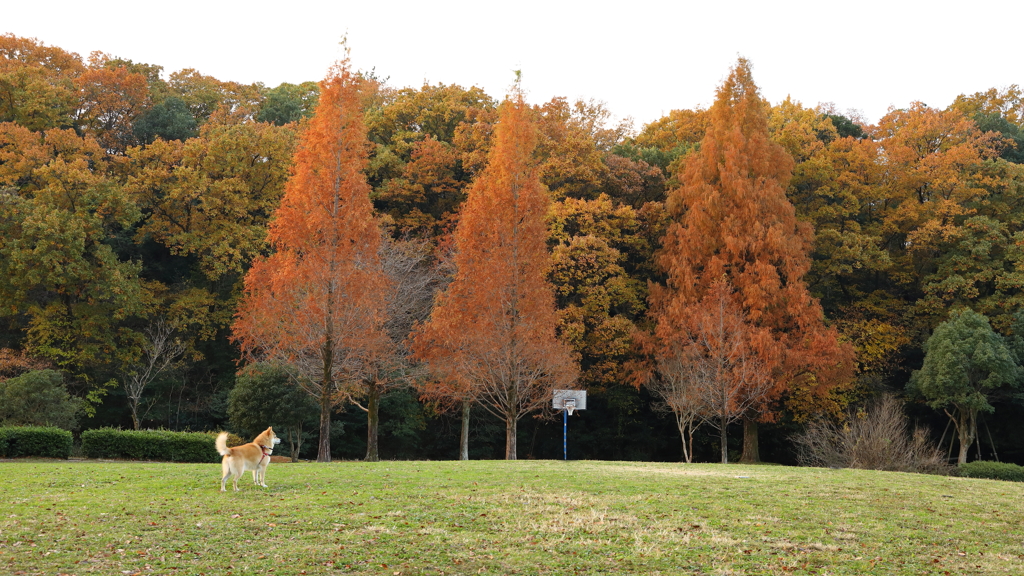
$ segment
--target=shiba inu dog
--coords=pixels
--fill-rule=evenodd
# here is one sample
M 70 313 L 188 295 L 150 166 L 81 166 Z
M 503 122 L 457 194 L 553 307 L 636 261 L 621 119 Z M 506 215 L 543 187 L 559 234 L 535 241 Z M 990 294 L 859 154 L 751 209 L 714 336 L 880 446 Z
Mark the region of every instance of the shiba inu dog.
M 217 437 L 215 445 L 218 451 L 222 456 L 222 471 L 221 492 L 226 491 L 226 482 L 230 476 L 233 482 L 234 490 L 238 492 L 238 479 L 248 470 L 252 470 L 254 483 L 265 488 L 265 472 L 270 461 L 274 447 L 282 441 L 273 432 L 272 427 L 268 427 L 265 431 L 258 435 L 253 442 L 232 448 L 227 447 L 228 433 L 224 432 Z

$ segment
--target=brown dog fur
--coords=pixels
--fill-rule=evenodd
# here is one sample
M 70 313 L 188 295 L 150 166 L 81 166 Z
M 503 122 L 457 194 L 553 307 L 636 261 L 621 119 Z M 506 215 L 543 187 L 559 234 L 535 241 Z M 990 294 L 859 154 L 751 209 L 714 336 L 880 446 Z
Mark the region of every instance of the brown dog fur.
M 273 449 L 280 440 L 274 433 L 272 427 L 268 427 L 265 431 L 260 434 L 250 443 L 230 448 L 227 445 L 228 432 L 221 433 L 216 440 L 216 448 L 222 456 L 222 471 L 221 492 L 226 491 L 226 483 L 229 477 L 232 478 L 234 490 L 238 492 L 238 479 L 248 470 L 252 470 L 254 483 L 265 488 L 265 472 L 270 461 Z

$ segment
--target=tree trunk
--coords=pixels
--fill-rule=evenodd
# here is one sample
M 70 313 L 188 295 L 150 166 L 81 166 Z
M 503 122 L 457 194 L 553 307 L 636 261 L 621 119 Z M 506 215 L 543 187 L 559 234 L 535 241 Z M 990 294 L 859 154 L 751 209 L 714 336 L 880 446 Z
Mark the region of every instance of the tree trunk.
M 137 402 L 130 401 L 131 414 L 133 422 L 134 430 L 140 430 L 140 422 L 138 416 L 138 406 Z
M 471 407 L 471 403 L 468 399 L 463 401 L 462 412 L 462 424 L 460 440 L 460 460 L 469 460 L 468 442 L 469 438 L 470 411 Z
M 320 391 L 320 426 L 317 462 L 326 463 L 331 461 L 330 441 L 331 421 L 331 410 L 333 402 L 334 383 L 333 376 L 333 319 L 331 313 L 331 290 L 328 294 L 328 303 L 326 341 L 321 359 L 323 363 L 322 384 Z
M 740 461 L 741 463 L 750 464 L 760 463 L 758 433 L 758 424 L 757 420 L 750 416 L 744 416 L 743 420 L 744 430 L 744 438 L 742 455 Z
M 723 416 L 720 423 L 720 433 L 721 455 L 721 463 L 726 464 L 728 463 L 727 428 L 728 423 L 727 419 Z
M 966 431 L 961 430 L 959 434 L 960 445 L 958 457 L 958 464 L 965 464 L 967 461 L 967 453 L 971 443 L 969 435 Z
M 368 426 L 367 435 L 367 449 L 364 461 L 371 462 L 379 462 L 378 443 L 379 415 L 380 392 L 375 382 L 367 382 L 367 422 Z
M 962 422 L 956 423 L 960 441 L 960 449 L 958 459 L 958 464 L 965 464 L 967 461 L 968 452 L 977 434 L 977 430 L 976 426 L 977 420 L 977 409 L 964 409 L 960 411 Z
M 506 416 L 506 460 L 517 460 L 517 420 L 512 416 Z
M 331 418 L 331 401 L 329 389 L 326 385 L 320 399 L 320 433 L 317 462 L 331 462 L 330 440 Z
M 289 427 L 287 430 L 287 435 L 289 442 L 290 448 L 291 462 L 298 462 L 300 452 L 302 443 L 302 425 L 299 424 L 294 427 Z
M 689 464 L 692 459 L 692 427 L 681 415 L 676 413 L 677 427 L 680 431 L 681 437 L 684 461 Z M 691 430 L 690 437 L 690 444 L 689 449 L 687 443 L 687 436 L 686 432 L 688 428 Z

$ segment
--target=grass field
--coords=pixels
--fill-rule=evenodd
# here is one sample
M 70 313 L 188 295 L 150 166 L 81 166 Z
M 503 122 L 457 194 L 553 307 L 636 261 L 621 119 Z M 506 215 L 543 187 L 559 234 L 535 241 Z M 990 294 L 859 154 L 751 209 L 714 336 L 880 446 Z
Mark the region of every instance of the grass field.
M 254 487 L 248 472 L 238 493 L 219 493 L 219 465 L 77 461 L 5 461 L 0 464 L 6 494 L 0 507 L 0 574 L 14 574 L 422 574 L 1024 574 L 1024 484 L 896 473 L 761 466 L 571 461 L 518 461 L 335 463 L 272 464 L 267 473 L 268 490 Z

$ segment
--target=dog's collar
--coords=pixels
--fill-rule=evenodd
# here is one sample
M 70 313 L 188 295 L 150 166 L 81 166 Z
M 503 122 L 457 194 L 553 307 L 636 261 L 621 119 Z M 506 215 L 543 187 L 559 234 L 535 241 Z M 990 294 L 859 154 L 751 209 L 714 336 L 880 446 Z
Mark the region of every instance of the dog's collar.
M 257 465 L 259 465 L 263 460 L 264 459 L 271 455 L 273 450 L 261 445 L 262 456 L 260 460 Z

